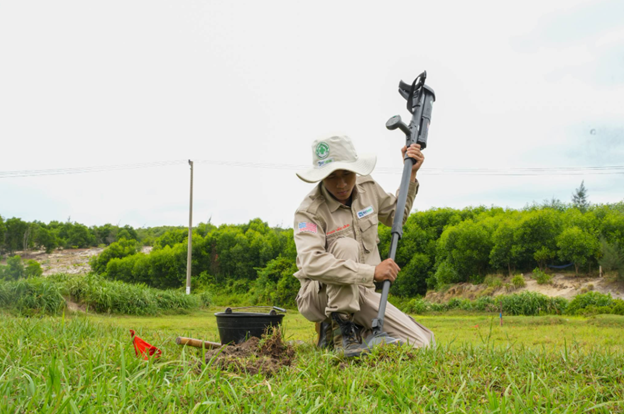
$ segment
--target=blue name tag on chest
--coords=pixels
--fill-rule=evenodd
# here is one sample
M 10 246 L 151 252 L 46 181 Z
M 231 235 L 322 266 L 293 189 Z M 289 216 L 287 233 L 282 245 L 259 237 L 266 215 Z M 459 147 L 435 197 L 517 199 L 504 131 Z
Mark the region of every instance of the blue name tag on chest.
M 357 212 L 357 215 L 359 219 L 360 219 L 369 215 L 373 213 L 373 211 L 374 211 L 372 206 L 370 206 L 366 208 Z

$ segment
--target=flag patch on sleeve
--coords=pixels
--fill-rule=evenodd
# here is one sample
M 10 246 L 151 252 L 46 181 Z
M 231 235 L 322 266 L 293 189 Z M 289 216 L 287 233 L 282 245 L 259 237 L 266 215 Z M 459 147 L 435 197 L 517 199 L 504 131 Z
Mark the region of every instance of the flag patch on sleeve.
M 298 225 L 298 232 L 304 232 L 317 233 L 317 225 L 313 223 L 307 222 L 300 222 Z

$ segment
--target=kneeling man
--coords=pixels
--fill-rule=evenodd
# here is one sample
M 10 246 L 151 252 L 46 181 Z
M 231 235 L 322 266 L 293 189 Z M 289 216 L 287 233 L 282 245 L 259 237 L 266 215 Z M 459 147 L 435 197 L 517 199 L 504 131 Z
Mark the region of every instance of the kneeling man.
M 345 136 L 334 136 L 313 142 L 313 168 L 296 174 L 301 180 L 311 183 L 320 182 L 305 198 L 295 213 L 294 236 L 297 252 L 297 277 L 302 285 L 296 299 L 299 310 L 308 320 L 317 323 L 318 345 L 332 347 L 348 356 L 356 356 L 369 350 L 362 338 L 371 333 L 371 324 L 378 311 L 380 294 L 375 292 L 374 281 L 395 280 L 400 269 L 392 259 L 381 261 L 378 249 L 378 221 L 391 227 L 396 209 L 397 197 L 384 191 L 370 175 L 376 164 L 376 155 L 358 155 L 350 139 Z M 416 347 L 425 347 L 434 343 L 434 333 L 388 303 L 384 321 L 384 330 L 392 337 Z M 425 159 L 417 144 L 408 148 L 404 147 L 401 152 L 418 161 L 413 166 L 403 222 L 407 219 L 418 189 L 416 174 Z

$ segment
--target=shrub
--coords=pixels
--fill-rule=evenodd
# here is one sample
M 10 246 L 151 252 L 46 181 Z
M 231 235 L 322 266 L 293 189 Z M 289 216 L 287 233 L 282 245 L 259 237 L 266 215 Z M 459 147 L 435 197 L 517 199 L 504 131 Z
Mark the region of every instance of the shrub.
M 596 308 L 601 307 L 609 307 L 613 305 L 613 300 L 612 296 L 593 291 L 578 295 L 569 303 L 566 313 L 573 315 L 579 315 L 585 313 L 585 309 L 592 307 Z
M 434 312 L 442 312 L 448 310 L 447 305 L 442 303 L 436 303 L 434 302 L 429 304 L 429 309 Z
M 458 298 L 451 298 L 447 303 L 447 309 L 451 310 L 452 309 L 461 308 L 462 302 L 462 300 Z
M 428 309 L 427 302 L 420 298 L 416 298 L 418 299 L 414 299 L 410 300 L 404 310 L 405 312 L 410 313 L 417 314 L 421 314 L 425 313 Z
M 97 256 L 92 257 L 90 260 L 90 265 L 93 271 L 100 274 L 105 274 L 108 264 L 111 260 L 116 258 L 119 259 L 136 254 L 138 251 L 138 246 L 136 240 L 127 240 L 124 237 L 117 242 L 112 243 L 109 247 L 104 250 Z
M 437 288 L 447 284 L 459 282 L 460 278 L 459 276 L 451 264 L 444 260 L 438 267 L 435 273 L 436 284 Z
M 473 308 L 474 310 L 483 311 L 491 311 L 496 309 L 496 304 L 494 299 L 490 296 L 482 296 L 477 299 L 477 300 L 473 302 Z
M 212 303 L 212 296 L 210 292 L 205 291 L 198 294 L 199 302 L 200 302 L 200 306 L 205 307 L 209 307 Z
M 25 277 L 25 270 L 20 256 L 18 255 L 7 258 L 7 266 L 0 266 L 2 273 L 3 278 L 9 280 L 16 280 Z
M 489 275 L 485 277 L 484 282 L 488 287 L 497 288 L 501 287 L 503 283 L 501 279 L 500 278 L 496 276 Z
M 533 269 L 533 274 L 532 278 L 536 280 L 538 284 L 542 285 L 543 284 L 550 284 L 552 281 L 552 276 L 548 274 L 547 274 L 538 268 Z
M 511 280 L 512 285 L 517 289 L 520 288 L 527 286 L 524 278 L 522 274 L 518 274 L 514 276 L 513 276 Z
M 622 315 L 624 315 L 624 300 L 620 299 L 614 299 L 611 309 L 613 314 Z
M 26 277 L 38 277 L 42 275 L 43 273 L 41 266 L 37 261 L 33 260 L 27 260 L 26 263 L 27 264 L 25 268 L 24 273 Z

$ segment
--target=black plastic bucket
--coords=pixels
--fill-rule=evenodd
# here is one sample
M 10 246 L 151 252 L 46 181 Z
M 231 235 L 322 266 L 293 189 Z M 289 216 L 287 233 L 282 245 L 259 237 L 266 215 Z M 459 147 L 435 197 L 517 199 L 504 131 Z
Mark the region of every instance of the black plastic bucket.
M 283 314 L 279 314 L 273 310 L 269 313 L 231 312 L 233 311 L 229 308 L 224 312 L 215 313 L 221 344 L 237 343 L 241 343 L 252 337 L 256 337 L 260 338 L 266 331 L 268 327 L 276 327 L 280 325 L 284 316 Z

